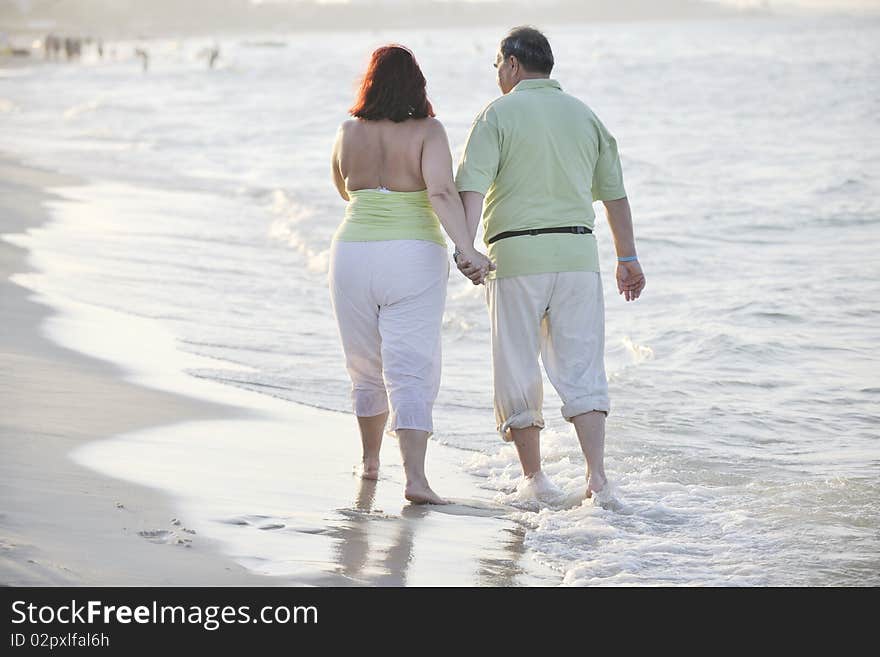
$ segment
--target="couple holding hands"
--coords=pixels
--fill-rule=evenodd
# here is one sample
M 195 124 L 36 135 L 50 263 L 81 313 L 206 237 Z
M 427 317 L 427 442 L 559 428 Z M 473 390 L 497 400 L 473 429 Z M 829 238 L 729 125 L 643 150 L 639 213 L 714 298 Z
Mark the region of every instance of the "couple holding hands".
M 406 477 L 405 498 L 415 503 L 446 504 L 429 486 L 424 469 L 427 440 L 433 431 L 432 408 L 439 389 L 441 369 L 441 329 L 449 270 L 447 244 L 440 226 L 455 244 L 454 263 L 476 285 L 485 284 L 490 321 L 496 427 L 503 439 L 515 443 L 525 479 L 540 493 L 554 488 L 541 469 L 540 442 L 543 395 L 539 356 L 563 403 L 562 416 L 574 426 L 586 460 L 587 498 L 608 490 L 604 466 L 605 421 L 610 409 L 604 361 L 604 302 L 591 203 L 603 201 L 618 256 L 617 285 L 627 301 L 638 299 L 646 283 L 636 255 L 630 207 L 625 193 L 616 142 L 591 109 L 549 77 L 555 60 L 546 37 L 536 29 L 520 26 L 503 38 L 494 62 L 502 95 L 482 109 L 473 123 L 454 179 L 448 139 L 426 96 L 426 81 L 411 51 L 395 44 L 374 51 L 351 116 L 339 129 L 332 153 L 332 176 L 341 197 L 348 202 L 344 220 L 334 235 L 330 255 L 329 287 L 352 387 L 352 400 L 363 443 L 363 477 L 377 479 L 382 438 L 387 427 L 398 436 Z M 473 248 L 478 224 L 482 217 L 488 256 Z

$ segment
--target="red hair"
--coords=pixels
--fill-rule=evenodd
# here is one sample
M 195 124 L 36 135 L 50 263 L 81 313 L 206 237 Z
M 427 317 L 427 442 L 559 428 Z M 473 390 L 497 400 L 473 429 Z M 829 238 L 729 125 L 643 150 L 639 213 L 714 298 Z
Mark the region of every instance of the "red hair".
M 373 52 L 354 104 L 348 112 L 353 116 L 368 120 L 390 119 L 395 122 L 401 122 L 411 118 L 422 118 L 436 116 L 426 94 L 426 80 L 412 52 L 403 46 L 396 44 L 391 44 L 377 49 Z

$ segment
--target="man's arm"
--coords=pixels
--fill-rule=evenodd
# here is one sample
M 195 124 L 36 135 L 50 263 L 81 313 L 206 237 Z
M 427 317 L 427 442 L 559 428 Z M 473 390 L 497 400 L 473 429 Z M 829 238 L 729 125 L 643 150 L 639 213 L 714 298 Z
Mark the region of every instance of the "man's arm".
M 636 255 L 634 232 L 630 205 L 627 196 L 616 200 L 603 201 L 618 257 L 632 257 Z M 638 299 L 645 286 L 646 281 L 638 260 L 624 262 L 618 262 L 616 274 L 619 294 L 624 294 L 627 301 Z
M 636 256 L 633 225 L 630 205 L 627 196 L 616 200 L 603 201 L 609 225 L 613 236 L 615 247 L 618 257 Z

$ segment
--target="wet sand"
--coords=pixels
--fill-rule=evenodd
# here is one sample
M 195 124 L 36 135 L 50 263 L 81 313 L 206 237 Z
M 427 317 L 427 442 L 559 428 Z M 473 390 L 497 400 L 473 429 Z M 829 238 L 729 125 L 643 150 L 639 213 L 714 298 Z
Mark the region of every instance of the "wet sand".
M 94 359 L 56 345 L 42 336 L 39 327 L 53 310 L 29 299 L 31 292 L 9 281 L 9 275 L 29 270 L 26 251 L 0 239 L 0 437 L 0 585 L 267 585 L 285 583 L 254 574 L 219 553 L 209 540 L 183 533 L 192 543 L 155 543 L 138 533 L 179 529 L 171 503 L 160 491 L 103 476 L 70 460 L 68 451 L 88 441 L 157 424 L 233 414 L 231 409 L 127 383 L 113 364 Z M 5 156 L 0 159 L 0 234 L 21 232 L 40 225 L 47 218 L 43 203 L 52 198 L 46 187 L 75 184 L 74 180 L 24 166 Z

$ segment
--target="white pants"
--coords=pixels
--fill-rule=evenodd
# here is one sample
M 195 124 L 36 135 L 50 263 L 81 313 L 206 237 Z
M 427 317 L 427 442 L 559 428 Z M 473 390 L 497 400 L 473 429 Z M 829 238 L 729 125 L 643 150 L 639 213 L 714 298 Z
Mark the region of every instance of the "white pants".
M 538 360 L 540 354 L 549 379 L 563 401 L 562 415 L 568 422 L 575 416 L 594 410 L 611 412 L 604 361 L 604 298 L 600 272 L 577 271 L 526 275 L 486 281 L 486 297 L 490 315 L 496 425 L 503 439 L 510 441 L 510 428 L 543 427 L 543 386 Z
M 397 240 L 362 242 L 335 241 L 330 250 L 329 281 L 332 303 L 352 384 L 351 393 L 354 413 L 360 417 L 374 416 L 388 411 L 390 397 L 391 417 L 389 431 L 415 429 L 433 433 L 432 410 L 439 389 L 441 370 L 441 329 L 449 271 L 449 259 L 446 249 L 435 243 L 422 240 Z

